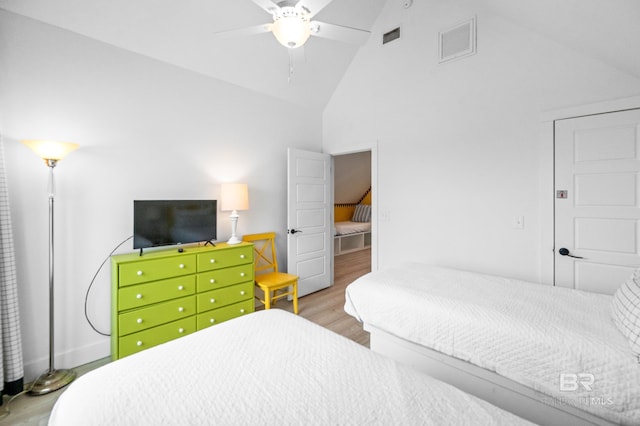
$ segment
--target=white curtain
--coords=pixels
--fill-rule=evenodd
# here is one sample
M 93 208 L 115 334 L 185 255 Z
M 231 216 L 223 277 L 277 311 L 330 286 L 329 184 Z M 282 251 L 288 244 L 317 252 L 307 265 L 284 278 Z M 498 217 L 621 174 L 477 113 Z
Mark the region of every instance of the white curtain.
M 13 238 L 10 213 L 8 188 L 6 177 L 4 155 L 4 141 L 0 134 L 0 326 L 1 337 L 0 342 L 0 374 L 2 390 L 2 394 L 14 395 L 22 391 L 24 386 L 23 379 L 24 374 L 22 348 L 19 317 L 17 277 L 13 244 Z

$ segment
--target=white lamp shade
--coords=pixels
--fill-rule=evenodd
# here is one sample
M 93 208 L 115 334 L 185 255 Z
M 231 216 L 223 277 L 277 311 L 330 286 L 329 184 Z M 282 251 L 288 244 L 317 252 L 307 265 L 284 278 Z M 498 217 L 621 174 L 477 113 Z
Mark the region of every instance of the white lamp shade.
M 247 184 L 239 183 L 225 183 L 221 185 L 221 211 L 245 210 L 249 210 L 248 188 Z
M 21 142 L 31 149 L 44 160 L 60 160 L 80 146 L 76 143 L 47 140 L 22 140 Z
M 283 16 L 275 20 L 275 21 L 272 27 L 272 31 L 277 40 L 286 47 L 291 48 L 296 48 L 302 46 L 307 41 L 311 34 L 310 22 L 299 14 L 298 16 Z

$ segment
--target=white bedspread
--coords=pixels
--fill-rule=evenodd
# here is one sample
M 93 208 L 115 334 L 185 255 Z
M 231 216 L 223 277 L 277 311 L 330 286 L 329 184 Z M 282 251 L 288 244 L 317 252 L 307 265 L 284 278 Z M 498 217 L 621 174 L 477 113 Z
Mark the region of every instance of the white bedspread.
M 611 296 L 535 284 L 517 280 L 410 263 L 363 276 L 347 287 L 345 310 L 360 321 L 377 327 L 394 335 L 469 362 L 549 395 L 549 404 L 570 404 L 614 422 L 640 425 L 640 366 L 631 352 L 628 342 L 615 327 L 610 317 Z M 589 393 L 581 383 L 589 384 L 590 374 L 595 380 Z M 560 385 L 561 373 L 565 379 L 562 392 Z M 578 390 L 571 389 L 577 382 Z
M 354 233 L 369 232 L 371 231 L 371 222 L 360 222 L 344 221 L 342 222 L 336 222 L 334 235 L 345 235 Z
M 77 379 L 59 398 L 52 412 L 49 424 L 53 426 L 94 425 L 188 425 L 311 424 L 326 425 L 349 424 L 468 424 L 519 424 L 523 420 L 430 377 L 403 367 L 341 336 L 285 311 L 273 309 L 244 316 L 108 364 Z

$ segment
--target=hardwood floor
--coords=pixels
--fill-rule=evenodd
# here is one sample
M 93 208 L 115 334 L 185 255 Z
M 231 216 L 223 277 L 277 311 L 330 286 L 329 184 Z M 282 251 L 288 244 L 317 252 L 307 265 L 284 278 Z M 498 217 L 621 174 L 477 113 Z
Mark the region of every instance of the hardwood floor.
M 346 286 L 360 276 L 370 271 L 371 267 L 371 249 L 359 251 L 335 257 L 334 266 L 334 284 L 328 288 L 306 296 L 299 299 L 299 315 L 369 348 L 369 334 L 362 329 L 362 325 L 353 318 L 345 313 L 343 309 L 345 299 L 344 295 Z M 52 407 L 63 390 L 40 396 L 21 395 L 9 404 L 10 414 L 0 418 L 0 425 L 23 426 L 46 426 Z M 75 369 L 79 376 L 103 365 L 111 359 L 107 357 L 79 367 Z M 292 302 L 281 300 L 276 303 L 275 308 L 293 311 Z M 5 413 L 10 397 L 4 396 L 4 405 L 0 407 L 0 417 Z
M 345 287 L 358 278 L 371 270 L 371 250 L 367 249 L 338 256 L 334 259 L 334 284 L 328 288 L 308 295 L 299 299 L 299 315 L 352 340 L 364 346 L 369 347 L 369 333 L 364 331 L 361 324 L 352 317 L 344 312 L 345 294 Z M 277 308 L 293 311 L 292 302 L 281 300 L 276 303 Z
M 64 390 L 64 388 L 46 395 L 35 396 L 24 394 L 17 397 L 9 404 L 10 397 L 4 395 L 4 401 L 0 411 L 1 418 L 0 425 L 23 426 L 46 426 L 48 421 L 51 410 L 57 399 Z M 109 362 L 111 358 L 107 357 L 76 368 L 74 368 L 78 377 Z M 5 415 L 8 406 L 10 411 L 8 415 Z M 28 388 L 30 384 L 28 384 L 24 387 Z

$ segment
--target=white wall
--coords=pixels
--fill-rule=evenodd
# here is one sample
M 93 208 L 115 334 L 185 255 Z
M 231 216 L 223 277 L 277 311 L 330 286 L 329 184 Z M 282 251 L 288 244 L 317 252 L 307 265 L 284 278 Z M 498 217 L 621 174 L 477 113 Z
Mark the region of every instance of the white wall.
M 84 319 L 84 297 L 96 269 L 116 245 L 132 234 L 132 199 L 161 199 L 218 198 L 220 182 L 247 182 L 250 190 L 250 210 L 240 213 L 238 234 L 271 230 L 279 232 L 279 251 L 285 254 L 286 204 L 286 147 L 321 150 L 321 114 L 125 51 L 17 15 L 0 11 L 0 131 L 4 139 L 15 242 L 26 375 L 28 381 L 48 366 L 48 319 L 47 167 L 19 139 L 44 138 L 75 141 L 82 146 L 56 167 L 56 295 L 55 299 L 57 367 L 71 367 L 109 355 L 109 340 L 94 333 Z M 110 304 L 109 262 L 95 281 L 89 300 L 89 315 L 100 330 L 109 332 Z M 218 215 L 218 240 L 225 241 L 230 235 L 230 225 L 225 211 Z M 119 252 L 133 250 L 130 241 Z M 287 116 L 288 126 L 275 125 Z M 281 262 L 286 266 L 286 256 L 281 255 Z
M 541 278 L 541 260 L 551 248 L 540 244 L 541 235 L 548 235 L 548 213 L 539 207 L 553 188 L 540 189 L 541 173 L 549 173 L 550 153 L 540 142 L 540 119 L 542 111 L 640 94 L 640 80 L 500 18 L 481 5 L 485 2 L 461 0 L 417 0 L 410 9 L 404 9 L 401 1 L 389 0 L 374 28 L 369 43 L 360 50 L 324 112 L 323 123 L 323 149 L 330 153 L 344 151 L 365 141 L 377 141 L 378 151 L 377 177 L 378 257 L 380 268 L 406 260 L 423 260 L 431 263 L 475 270 L 537 281 Z M 478 53 L 473 56 L 439 65 L 437 61 L 437 32 L 477 15 L 478 35 Z M 401 40 L 380 46 L 381 33 L 399 26 L 402 32 Z M 524 216 L 524 229 L 514 229 L 511 224 L 515 216 Z
M 371 186 L 371 151 L 364 151 L 350 154 L 338 155 L 334 157 L 334 203 L 353 203 L 359 200 Z

